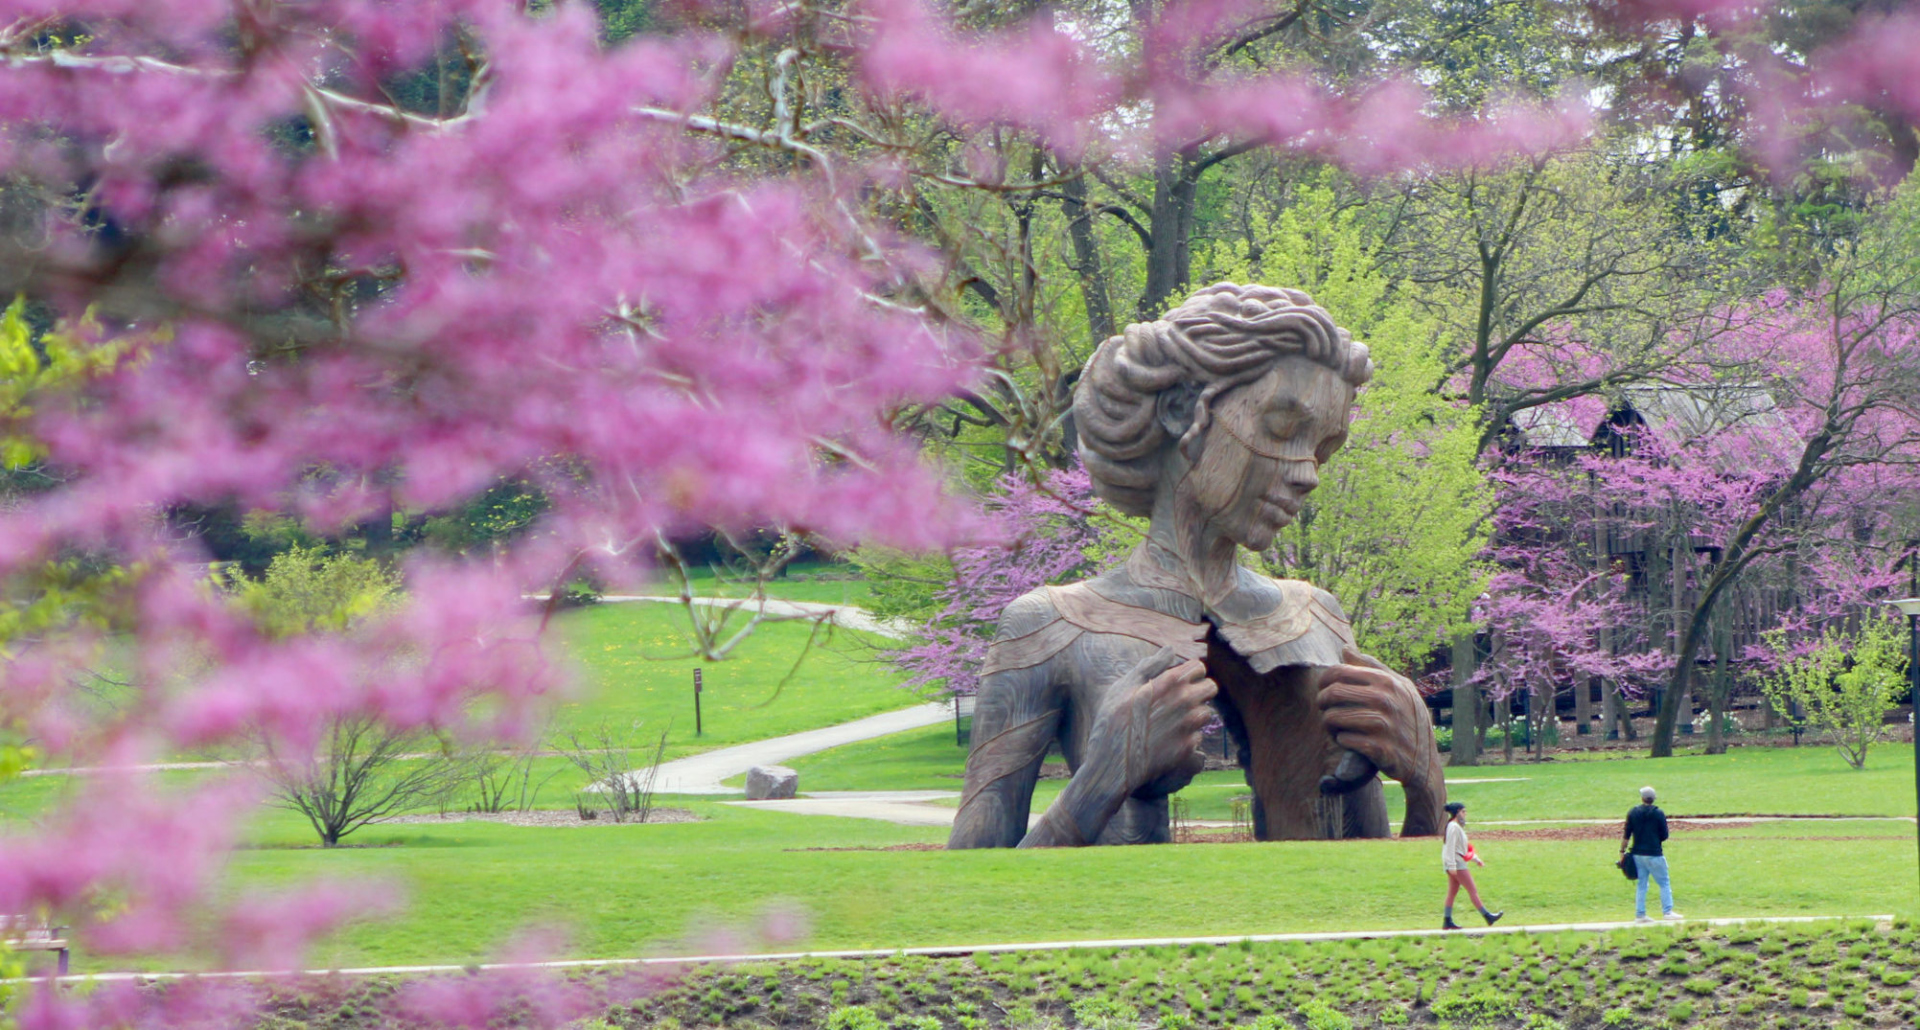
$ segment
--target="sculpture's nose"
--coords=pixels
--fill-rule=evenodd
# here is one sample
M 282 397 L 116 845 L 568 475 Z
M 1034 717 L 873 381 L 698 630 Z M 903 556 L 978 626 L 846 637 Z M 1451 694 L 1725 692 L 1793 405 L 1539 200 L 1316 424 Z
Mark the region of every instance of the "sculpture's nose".
M 1317 473 L 1318 461 L 1313 459 L 1305 459 L 1297 461 L 1288 462 L 1283 473 L 1283 481 L 1302 494 L 1310 492 L 1318 486 L 1320 480 Z

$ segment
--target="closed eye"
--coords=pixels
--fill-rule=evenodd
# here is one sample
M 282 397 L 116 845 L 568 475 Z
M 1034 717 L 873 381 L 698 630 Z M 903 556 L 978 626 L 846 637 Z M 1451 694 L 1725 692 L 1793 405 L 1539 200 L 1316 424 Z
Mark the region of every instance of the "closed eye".
M 1326 438 L 1315 451 L 1315 460 L 1323 465 L 1343 446 L 1347 439 L 1345 431 Z

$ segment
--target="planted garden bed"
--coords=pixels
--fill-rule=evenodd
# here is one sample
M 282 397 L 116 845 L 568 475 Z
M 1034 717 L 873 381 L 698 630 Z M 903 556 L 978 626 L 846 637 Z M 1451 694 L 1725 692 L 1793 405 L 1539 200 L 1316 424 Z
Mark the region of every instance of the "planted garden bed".
M 1456 1030 L 1635 1030 L 1639 1028 L 1912 1027 L 1918 1021 L 1913 977 L 1920 964 L 1914 926 L 1901 920 L 1890 926 L 1859 922 L 1725 928 L 1662 926 L 1613 932 L 1397 938 L 1376 940 L 1047 951 L 949 958 L 814 959 L 701 968 L 638 1002 L 617 1004 L 582 1027 L 647 1030 L 1178 1030 L 1231 1027 L 1252 1030 L 1369 1030 L 1376 1027 L 1444 1027 Z M 386 1028 L 383 1004 L 399 984 L 385 979 L 326 994 L 281 993 L 265 1026 L 278 1030 Z M 628 973 L 585 972 L 572 977 L 580 985 Z

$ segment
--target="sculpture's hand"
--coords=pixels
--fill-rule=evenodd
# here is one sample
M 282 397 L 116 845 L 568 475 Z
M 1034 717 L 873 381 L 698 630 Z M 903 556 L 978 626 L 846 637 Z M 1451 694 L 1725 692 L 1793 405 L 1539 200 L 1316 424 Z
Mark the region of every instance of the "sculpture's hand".
M 1123 682 L 1101 714 L 1090 739 L 1089 764 L 1116 762 L 1123 768 L 1122 781 L 1129 794 L 1162 785 L 1176 789 L 1199 773 L 1205 761 L 1200 749 L 1203 729 L 1213 714 L 1208 704 L 1218 690 L 1201 661 L 1194 659 L 1157 673 L 1128 690 Z M 1129 678 L 1145 678 L 1146 670 L 1138 669 Z
M 1330 667 L 1322 674 L 1317 702 L 1327 729 L 1337 744 L 1349 750 L 1335 774 L 1321 788 L 1333 792 L 1349 789 L 1370 778 L 1373 769 L 1401 783 L 1406 793 L 1408 809 L 1402 835 L 1421 835 L 1436 832 L 1440 825 L 1439 810 L 1444 803 L 1444 778 L 1426 704 L 1410 681 L 1350 649 L 1343 656 L 1346 664 Z
M 1207 703 L 1217 691 L 1200 660 L 1179 663 L 1171 648 L 1162 648 L 1117 680 L 1088 737 L 1087 754 L 1067 786 L 1020 843 L 1020 847 L 1076 846 L 1093 842 L 1131 794 L 1176 789 L 1200 770 L 1204 759 L 1199 750 L 1202 730 L 1211 716 Z

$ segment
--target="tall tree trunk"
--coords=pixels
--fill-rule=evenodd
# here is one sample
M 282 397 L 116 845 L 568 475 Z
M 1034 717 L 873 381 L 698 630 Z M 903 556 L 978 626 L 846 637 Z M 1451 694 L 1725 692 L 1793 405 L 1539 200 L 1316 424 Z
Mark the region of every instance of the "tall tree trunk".
M 1136 314 L 1143 322 L 1157 319 L 1188 284 L 1190 272 L 1190 244 L 1197 176 L 1195 164 L 1190 153 L 1165 154 L 1156 159 L 1150 227 L 1151 243 L 1147 256 L 1147 281 Z
M 1587 735 L 1590 731 L 1591 708 L 1594 685 L 1593 678 L 1582 678 L 1577 680 L 1574 686 L 1575 696 L 1575 724 L 1576 736 Z
M 1723 609 L 1716 617 L 1715 650 L 1715 670 L 1708 696 L 1708 726 L 1707 754 L 1724 754 L 1727 749 L 1724 728 L 1728 700 L 1731 692 L 1730 652 L 1732 647 L 1731 614 Z
M 1511 696 L 1495 700 L 1498 707 L 1498 721 L 1502 729 L 1503 763 L 1509 765 L 1513 763 L 1514 744 L 1513 739 L 1513 725 Z
M 1483 706 L 1479 688 L 1471 682 L 1477 657 L 1474 634 L 1470 630 L 1455 638 L 1452 647 L 1453 730 L 1449 766 L 1476 766 L 1479 762 L 1480 713 Z
M 1115 335 L 1116 330 L 1107 279 L 1101 259 L 1093 226 L 1094 212 L 1086 203 L 1087 189 L 1084 176 L 1072 175 L 1062 186 L 1062 208 L 1068 220 L 1068 231 L 1075 258 L 1074 269 L 1079 280 L 1091 338 L 1097 343 Z

